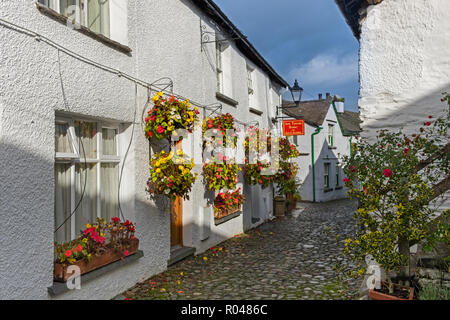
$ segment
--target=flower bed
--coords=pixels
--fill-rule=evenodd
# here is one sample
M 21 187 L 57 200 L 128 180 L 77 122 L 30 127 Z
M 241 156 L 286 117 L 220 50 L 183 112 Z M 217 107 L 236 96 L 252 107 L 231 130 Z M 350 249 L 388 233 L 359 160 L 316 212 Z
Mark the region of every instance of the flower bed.
M 245 203 L 245 197 L 240 192 L 240 188 L 233 192 L 228 191 L 219 193 L 215 199 L 214 204 L 214 219 L 220 219 L 232 214 L 241 210 L 241 206 Z
M 92 225 L 88 224 L 85 229 L 79 237 L 69 242 L 61 244 L 55 244 L 54 281 L 65 282 L 73 274 L 66 271 L 72 265 L 80 267 L 81 275 L 102 267 L 137 252 L 139 244 L 139 240 L 134 236 L 135 230 L 135 225 L 129 221 L 121 222 L 119 218 L 112 218 L 111 222 L 107 223 L 104 219 L 97 219 L 97 223 Z
M 148 113 L 148 115 L 145 119 L 145 133 L 148 138 L 164 139 L 168 139 L 176 129 L 185 129 L 192 133 L 196 121 L 198 121 L 198 116 L 199 112 L 197 107 L 192 107 L 189 102 L 189 100 L 181 101 L 174 98 L 174 96 L 170 96 L 169 99 L 163 99 L 163 92 L 158 92 L 152 99 L 154 106 Z
M 147 191 L 153 194 L 169 196 L 171 199 L 175 200 L 177 196 L 189 200 L 189 193 L 198 175 L 191 172 L 194 166 L 193 160 L 189 161 L 185 160 L 183 152 L 179 149 L 176 154 L 173 151 L 168 154 L 163 151 L 154 155 L 150 162 L 151 168 L 150 172 L 152 177 L 148 180 L 147 187 Z

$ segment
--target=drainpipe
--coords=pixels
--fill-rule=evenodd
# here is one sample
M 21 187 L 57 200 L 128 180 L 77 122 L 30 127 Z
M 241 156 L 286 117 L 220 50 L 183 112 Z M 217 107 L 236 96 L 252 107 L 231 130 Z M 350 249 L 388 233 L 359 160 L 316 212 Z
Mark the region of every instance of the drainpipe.
M 314 133 L 311 134 L 311 146 L 312 164 L 312 172 L 313 198 L 313 202 L 316 202 L 316 197 L 315 178 L 315 164 L 314 145 L 314 136 L 320 133 L 320 132 L 323 128 L 319 126 Z

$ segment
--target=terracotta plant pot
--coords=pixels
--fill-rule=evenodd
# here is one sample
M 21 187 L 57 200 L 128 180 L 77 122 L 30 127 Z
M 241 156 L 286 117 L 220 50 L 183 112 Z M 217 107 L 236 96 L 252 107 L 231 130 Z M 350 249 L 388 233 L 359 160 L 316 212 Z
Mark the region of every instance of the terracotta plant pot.
M 123 252 L 116 250 L 110 249 L 97 256 L 93 256 L 89 262 L 85 260 L 80 260 L 73 264 L 74 265 L 79 267 L 82 275 L 99 268 L 121 259 L 124 258 Z M 67 268 L 72 265 L 61 263 L 54 263 L 54 280 L 58 282 L 66 282 L 73 273 L 67 274 Z M 130 240 L 129 246 L 127 248 L 129 255 L 135 254 L 137 252 L 139 245 L 139 239 L 135 238 Z
M 290 212 L 296 208 L 296 204 L 297 202 L 294 196 L 295 195 L 291 193 L 287 193 L 289 194 L 286 194 L 286 198 L 289 204 L 287 210 Z
M 409 291 L 409 295 L 407 299 L 384 293 L 371 289 L 369 290 L 369 294 L 370 300 L 413 300 L 414 294 L 414 288 L 401 286 L 402 285 L 393 284 L 395 288 L 400 289 L 408 290 Z M 383 282 L 382 281 L 382 286 L 387 286 L 387 284 Z

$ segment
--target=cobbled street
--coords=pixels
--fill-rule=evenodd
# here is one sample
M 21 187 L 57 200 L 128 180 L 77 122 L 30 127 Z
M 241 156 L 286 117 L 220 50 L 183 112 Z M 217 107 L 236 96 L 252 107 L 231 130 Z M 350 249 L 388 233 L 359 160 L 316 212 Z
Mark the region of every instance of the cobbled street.
M 236 236 L 201 254 L 173 265 L 165 272 L 136 285 L 122 295 L 130 299 L 234 299 L 238 300 L 259 299 L 356 299 L 361 280 L 346 279 L 339 270 L 347 270 L 350 262 L 341 254 L 345 238 L 357 230 L 352 216 L 356 208 L 356 203 L 348 199 L 319 204 L 300 203 L 292 214 L 285 217 L 278 218 L 246 233 Z

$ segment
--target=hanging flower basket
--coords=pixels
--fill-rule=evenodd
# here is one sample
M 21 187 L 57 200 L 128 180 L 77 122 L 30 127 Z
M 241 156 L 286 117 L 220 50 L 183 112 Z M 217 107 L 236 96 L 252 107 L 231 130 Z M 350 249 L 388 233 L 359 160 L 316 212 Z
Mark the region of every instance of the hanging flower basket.
M 144 130 L 147 138 L 165 139 L 169 139 L 173 132 L 178 129 L 184 129 L 192 132 L 195 124 L 198 120 L 198 116 L 199 112 L 197 107 L 192 107 L 189 100 L 181 101 L 172 96 L 167 99 L 163 99 L 163 92 L 158 92 L 152 99 L 154 106 L 148 113 L 148 116 L 144 119 L 145 123 L 145 127 Z
M 186 160 L 182 151 L 178 149 L 177 153 L 171 152 L 168 154 L 164 151 L 154 154 L 150 162 L 151 168 L 150 172 L 151 176 L 147 183 L 147 191 L 152 194 L 159 195 L 165 195 L 174 200 L 179 196 L 189 201 L 189 194 L 194 183 L 197 177 L 197 173 L 194 174 L 191 172 L 194 166 L 193 160 L 189 161 Z
M 233 192 L 228 191 L 219 193 L 216 197 L 214 203 L 214 219 L 220 219 L 237 212 L 241 211 L 243 203 L 245 203 L 245 196 L 240 193 L 240 188 Z
M 245 182 L 250 185 L 258 185 L 258 184 L 262 186 L 262 188 L 267 188 L 274 180 L 275 176 L 271 175 L 262 175 L 261 173 L 264 168 L 268 168 L 271 166 L 267 164 L 263 164 L 259 161 L 255 164 L 248 164 L 246 159 L 246 163 L 243 168 Z
M 129 221 L 121 222 L 119 218 L 114 218 L 108 223 L 102 219 L 97 219 L 97 223 L 93 225 L 86 225 L 87 229 L 76 239 L 67 243 L 61 244 L 55 244 L 54 281 L 65 282 L 73 275 L 73 271 L 69 273 L 67 271 L 70 266 L 76 266 L 80 268 L 80 276 L 136 253 L 139 246 L 139 240 L 134 235 L 135 229 L 135 225 Z
M 229 189 L 235 189 L 238 181 L 237 173 L 241 170 L 236 163 L 230 164 L 225 163 L 221 164 L 212 163 L 208 163 L 203 165 L 203 172 L 204 182 L 207 188 L 212 191 L 214 190 Z
M 287 138 L 280 138 L 279 141 L 279 146 L 280 156 L 282 160 L 290 160 L 288 159 L 299 157 L 300 153 L 295 145 L 290 143 Z

